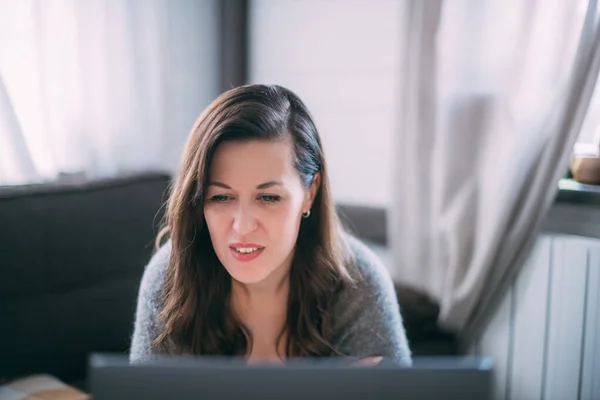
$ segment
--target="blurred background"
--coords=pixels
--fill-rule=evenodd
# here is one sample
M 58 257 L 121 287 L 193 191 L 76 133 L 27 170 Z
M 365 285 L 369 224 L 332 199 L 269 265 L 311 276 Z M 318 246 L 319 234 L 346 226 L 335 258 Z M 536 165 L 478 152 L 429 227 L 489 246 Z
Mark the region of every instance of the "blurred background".
M 151 254 L 156 227 L 187 136 L 196 118 L 219 93 L 245 83 L 280 84 L 297 93 L 311 110 L 323 141 L 336 203 L 344 220 L 381 258 L 394 279 L 411 345 L 418 354 L 489 355 L 497 361 L 496 398 L 600 398 L 600 327 L 600 167 L 599 10 L 594 0 L 22 0 L 0 0 L 0 267 L 0 361 L 0 378 L 46 371 L 66 380 L 82 380 L 85 356 L 92 350 L 127 351 L 140 275 Z M 85 316 L 102 314 L 107 305 L 117 313 L 92 320 Z M 39 338 L 54 336 L 51 346 Z

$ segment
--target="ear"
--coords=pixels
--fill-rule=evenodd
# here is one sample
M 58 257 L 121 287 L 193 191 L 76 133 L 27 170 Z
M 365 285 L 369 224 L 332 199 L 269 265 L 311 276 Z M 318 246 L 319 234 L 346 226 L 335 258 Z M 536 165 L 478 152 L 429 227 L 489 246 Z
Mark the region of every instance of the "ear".
M 320 172 L 316 172 L 313 178 L 313 180 L 310 187 L 308 191 L 308 197 L 305 205 L 305 209 L 304 211 L 310 210 L 313 204 L 314 199 L 315 199 L 321 184 L 321 176 Z

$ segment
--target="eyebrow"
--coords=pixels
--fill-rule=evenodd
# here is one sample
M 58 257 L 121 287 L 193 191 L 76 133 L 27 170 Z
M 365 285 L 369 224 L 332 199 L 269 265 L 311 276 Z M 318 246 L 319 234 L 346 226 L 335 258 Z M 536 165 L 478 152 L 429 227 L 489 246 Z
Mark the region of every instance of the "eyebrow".
M 268 181 L 257 186 L 256 188 L 260 190 L 261 189 L 266 189 L 273 186 L 284 186 L 282 182 L 280 181 Z
M 260 190 L 269 188 L 273 186 L 284 186 L 282 182 L 280 181 L 270 181 L 263 183 L 259 185 L 255 188 Z M 231 187 L 221 182 L 215 181 L 211 181 L 213 182 L 209 182 L 209 186 L 215 186 L 230 190 L 231 190 Z

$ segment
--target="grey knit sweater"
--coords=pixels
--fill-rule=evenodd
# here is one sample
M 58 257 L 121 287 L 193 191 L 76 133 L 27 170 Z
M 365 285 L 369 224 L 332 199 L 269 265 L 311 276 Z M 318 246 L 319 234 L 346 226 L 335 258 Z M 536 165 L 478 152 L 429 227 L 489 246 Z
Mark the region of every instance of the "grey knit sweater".
M 404 365 L 411 365 L 411 356 L 401 318 L 399 308 L 392 281 L 387 271 L 374 253 L 357 239 L 350 237 L 349 244 L 356 260 L 355 267 L 359 269 L 359 273 L 362 278 L 356 287 L 348 287 L 342 291 L 333 308 L 334 322 L 334 345 L 338 351 L 351 357 L 383 356 Z M 170 242 L 160 248 L 158 252 L 153 256 L 145 270 L 140 286 L 129 362 L 139 363 L 151 360 L 158 355 L 151 347 L 151 343 L 159 335 L 160 327 L 157 321 L 158 308 L 171 252 Z

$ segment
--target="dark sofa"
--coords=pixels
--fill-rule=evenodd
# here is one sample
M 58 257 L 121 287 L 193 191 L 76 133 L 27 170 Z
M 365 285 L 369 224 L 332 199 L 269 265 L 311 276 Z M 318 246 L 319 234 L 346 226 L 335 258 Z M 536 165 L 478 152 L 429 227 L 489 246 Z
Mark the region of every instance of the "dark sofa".
M 143 270 L 152 253 L 154 242 L 169 184 L 169 175 L 162 173 L 145 173 L 102 180 L 68 179 L 49 184 L 0 188 L 0 381 L 36 373 L 48 373 L 76 386 L 84 387 L 87 359 L 90 352 L 107 352 L 126 353 L 130 343 L 137 292 Z M 453 354 L 455 349 L 453 336 L 439 331 L 436 324 L 437 305 L 418 293 L 398 285 L 398 292 L 409 340 L 415 354 Z M 340 211 L 355 233 L 374 244 L 385 245 L 385 216 L 368 208 L 340 206 Z
M 169 183 L 169 175 L 161 173 L 149 173 L 109 179 L 89 181 L 78 179 L 65 180 L 50 184 L 0 188 L 0 380 L 36 373 L 49 373 L 69 382 L 84 380 L 87 356 L 91 351 L 126 352 L 129 345 L 137 291 L 144 266 L 151 255 L 162 203 Z

